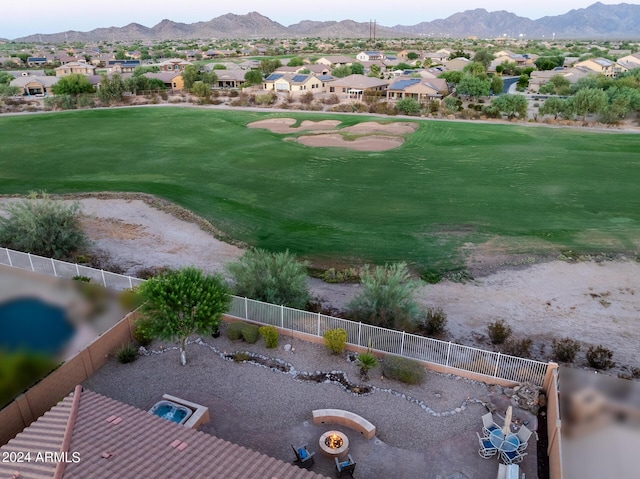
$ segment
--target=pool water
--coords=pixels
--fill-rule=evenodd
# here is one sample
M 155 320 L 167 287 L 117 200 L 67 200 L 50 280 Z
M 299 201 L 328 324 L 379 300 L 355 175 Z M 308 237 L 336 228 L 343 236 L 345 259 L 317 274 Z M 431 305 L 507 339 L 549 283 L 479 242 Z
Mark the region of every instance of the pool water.
M 50 355 L 57 355 L 74 334 L 74 328 L 69 322 L 64 309 L 42 301 L 36 298 L 27 297 L 10 300 L 0 304 L 0 349 L 11 351 L 23 350 Z

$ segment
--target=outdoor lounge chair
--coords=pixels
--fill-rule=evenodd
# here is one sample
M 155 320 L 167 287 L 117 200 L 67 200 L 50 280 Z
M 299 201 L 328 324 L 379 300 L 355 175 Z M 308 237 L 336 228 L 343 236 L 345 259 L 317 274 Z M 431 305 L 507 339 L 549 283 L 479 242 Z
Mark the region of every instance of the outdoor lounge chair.
M 491 443 L 487 437 L 482 437 L 476 432 L 478 439 L 480 447 L 478 451 L 479 455 L 484 458 L 491 458 L 497 454 L 497 449 Z
M 523 452 L 527 447 L 529 438 L 531 437 L 532 433 L 526 426 L 522 425 L 516 434 L 519 440 L 520 444 L 518 448 L 518 452 Z
M 335 461 L 338 477 L 341 478 L 343 474 L 349 474 L 350 477 L 353 477 L 353 473 L 355 469 L 356 463 L 350 454 L 347 455 L 347 460 L 340 461 L 336 456 Z
M 501 458 L 505 464 L 517 464 L 521 462 L 528 453 L 521 453 L 517 451 L 511 452 L 500 451 Z
M 495 422 L 493 418 L 493 413 L 489 412 L 482 416 L 483 426 L 483 431 L 486 436 L 489 436 L 492 430 L 500 429 L 500 425 L 499 427 Z
M 314 459 L 313 457 L 315 453 L 307 450 L 307 443 L 303 445 L 298 447 L 291 446 L 296 456 L 295 464 L 302 468 L 309 469 L 314 463 Z

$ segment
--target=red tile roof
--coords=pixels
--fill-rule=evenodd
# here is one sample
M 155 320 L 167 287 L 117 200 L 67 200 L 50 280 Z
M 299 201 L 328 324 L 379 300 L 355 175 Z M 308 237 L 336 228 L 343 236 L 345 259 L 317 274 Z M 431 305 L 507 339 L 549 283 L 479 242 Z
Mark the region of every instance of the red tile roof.
M 20 479 L 53 478 L 57 462 L 36 461 L 36 454 L 45 452 L 58 453 L 61 449 L 68 424 L 70 442 L 65 466 L 61 477 L 67 479 L 100 479 L 115 478 L 126 479 L 149 478 L 212 479 L 320 479 L 326 477 L 210 435 L 170 422 L 128 405 L 87 390 L 79 391 L 80 395 L 75 422 L 72 418 L 73 392 L 0 449 L 0 454 L 7 452 L 31 452 L 31 463 L 0 463 L 0 479 L 11 478 L 18 472 Z

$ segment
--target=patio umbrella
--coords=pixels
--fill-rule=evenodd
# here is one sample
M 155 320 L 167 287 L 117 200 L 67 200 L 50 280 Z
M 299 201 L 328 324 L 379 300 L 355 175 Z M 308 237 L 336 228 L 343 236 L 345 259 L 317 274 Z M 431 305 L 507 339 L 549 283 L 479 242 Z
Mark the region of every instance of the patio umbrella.
M 510 433 L 510 427 L 512 416 L 512 406 L 508 406 L 505 417 L 505 423 L 503 428 L 502 431 L 505 436 Z

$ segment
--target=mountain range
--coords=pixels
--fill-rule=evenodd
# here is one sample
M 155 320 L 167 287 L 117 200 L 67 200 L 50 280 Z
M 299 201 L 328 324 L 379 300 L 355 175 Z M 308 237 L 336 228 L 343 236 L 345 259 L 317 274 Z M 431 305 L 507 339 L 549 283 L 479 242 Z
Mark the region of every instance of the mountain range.
M 468 37 L 489 38 L 506 37 L 561 39 L 640 39 L 640 5 L 625 4 L 607 5 L 598 2 L 586 8 L 572 10 L 563 15 L 543 17 L 535 21 L 503 10 L 491 12 L 481 8 L 454 14 L 446 18 L 412 25 L 375 26 L 375 38 L 422 37 L 433 37 L 464 38 Z M 250 38 L 289 38 L 310 37 L 333 38 L 370 38 L 371 26 L 368 22 L 356 22 L 352 20 L 332 21 L 319 21 L 305 20 L 287 27 L 255 12 L 244 15 L 228 14 L 206 21 L 187 24 L 165 19 L 151 28 L 135 23 L 120 27 L 99 28 L 88 32 L 70 31 L 52 34 L 36 34 L 16 39 L 14 41 L 60 43 L 66 41 L 94 42 L 104 40 L 134 41 L 139 40 Z

